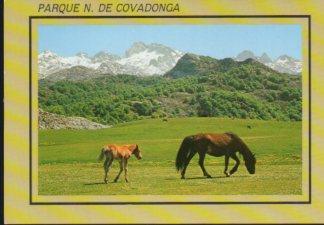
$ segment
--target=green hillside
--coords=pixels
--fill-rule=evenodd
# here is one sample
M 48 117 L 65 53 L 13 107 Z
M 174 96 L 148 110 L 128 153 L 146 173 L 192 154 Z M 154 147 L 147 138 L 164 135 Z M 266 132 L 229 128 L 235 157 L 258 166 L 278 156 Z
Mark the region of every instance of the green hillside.
M 248 59 L 244 61 L 240 62 L 236 61 L 231 58 L 225 58 L 220 60 L 207 56 L 202 56 L 194 54 L 188 53 L 183 56 L 171 70 L 164 75 L 168 77 L 177 78 L 182 77 L 190 75 L 200 75 L 220 73 L 227 72 L 233 69 L 239 69 L 239 70 L 247 65 L 256 69 L 257 69 L 259 74 L 270 75 L 277 72 L 259 62 L 252 59 Z
M 128 75 L 118 75 L 114 76 L 108 75 L 91 79 L 85 79 L 76 81 L 67 79 L 56 82 L 44 79 L 39 81 L 39 105 L 43 110 L 69 116 L 81 116 L 100 123 L 109 124 L 114 124 L 146 118 L 177 117 L 190 116 L 244 118 L 268 120 L 286 120 L 300 121 L 302 112 L 301 105 L 301 77 L 292 75 L 278 73 L 253 60 L 247 60 L 243 62 L 236 62 L 231 59 L 217 60 L 210 57 L 197 56 L 188 54 L 183 57 L 171 71 L 164 76 L 139 77 Z

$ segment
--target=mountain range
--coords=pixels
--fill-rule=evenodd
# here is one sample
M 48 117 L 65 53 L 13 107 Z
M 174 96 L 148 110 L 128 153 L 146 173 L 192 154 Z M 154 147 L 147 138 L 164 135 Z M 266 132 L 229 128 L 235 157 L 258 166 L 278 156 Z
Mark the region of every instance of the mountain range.
M 141 42 L 135 42 L 125 53 L 124 58 L 104 51 L 99 52 L 92 57 L 85 53 L 80 52 L 74 56 L 68 57 L 63 57 L 51 51 L 45 51 L 39 54 L 38 58 L 39 72 L 39 78 L 57 78 L 58 73 L 62 70 L 69 72 L 67 69 L 77 66 L 84 70 L 88 70 L 97 74 L 111 74 L 109 75 L 125 74 L 146 76 L 157 75 L 161 75 L 165 73 L 175 66 L 176 62 L 182 57 L 183 53 L 160 44 L 152 43 L 154 44 L 145 44 Z
M 282 55 L 278 57 L 278 58 L 274 60 L 269 57 L 266 53 L 264 53 L 260 56 L 256 56 L 253 52 L 246 50 L 238 54 L 234 59 L 237 61 L 243 61 L 249 58 L 251 58 L 262 63 L 263 64 L 281 73 L 287 73 L 296 75 L 301 73 L 302 68 L 302 64 L 301 61 L 287 55 Z
M 163 45 L 154 43 L 150 44 L 146 44 L 142 42 L 136 42 L 125 52 L 124 56 L 119 56 L 103 51 L 99 52 L 93 56 L 90 56 L 86 53 L 80 52 L 74 56 L 66 57 L 60 56 L 54 52 L 48 51 L 41 52 L 38 57 L 39 75 L 39 79 L 60 80 L 67 78 L 75 80 L 100 76 L 104 74 L 116 75 L 119 74 L 126 74 L 142 76 L 167 75 L 175 72 L 173 68 L 177 65 L 181 58 L 181 63 L 192 60 L 200 56 L 179 51 Z M 236 57 L 219 60 L 206 56 L 201 56 L 204 60 L 209 59 L 213 59 L 213 65 L 225 65 L 232 64 L 236 62 L 243 62 L 248 59 L 252 59 L 263 64 L 272 69 L 281 73 L 300 74 L 302 65 L 301 61 L 295 59 L 287 55 L 283 55 L 273 60 L 265 53 L 259 57 L 254 55 L 254 53 L 246 50 L 237 55 Z M 191 70 L 185 66 L 182 65 L 182 70 Z M 216 60 L 220 62 L 215 64 Z M 226 62 L 225 64 L 221 62 Z

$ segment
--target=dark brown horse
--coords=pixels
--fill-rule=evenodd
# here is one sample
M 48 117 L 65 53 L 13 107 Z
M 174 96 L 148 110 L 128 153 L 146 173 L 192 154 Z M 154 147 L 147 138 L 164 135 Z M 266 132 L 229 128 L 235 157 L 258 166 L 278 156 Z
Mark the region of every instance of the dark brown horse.
M 183 141 L 177 154 L 175 166 L 176 165 L 177 171 L 181 171 L 181 178 L 184 179 L 185 175 L 186 169 L 190 161 L 197 152 L 199 155 L 199 164 L 204 174 L 207 178 L 211 178 L 204 166 L 205 155 L 208 154 L 216 157 L 225 156 L 225 164 L 224 175 L 229 176 L 236 172 L 239 166 L 240 161 L 236 154 L 237 151 L 242 155 L 245 162 L 245 166 L 250 174 L 255 174 L 255 165 L 256 161 L 255 156 L 249 149 L 245 143 L 235 134 L 231 133 L 217 134 L 207 133 L 205 134 L 201 134 L 193 135 L 185 137 Z M 233 158 L 236 162 L 235 166 L 231 169 L 229 173 L 227 171 L 228 168 L 229 158 Z

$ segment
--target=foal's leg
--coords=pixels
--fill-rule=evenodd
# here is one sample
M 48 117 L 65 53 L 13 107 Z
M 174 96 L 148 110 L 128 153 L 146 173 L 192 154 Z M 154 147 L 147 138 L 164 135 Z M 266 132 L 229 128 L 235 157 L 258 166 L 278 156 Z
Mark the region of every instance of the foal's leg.
M 113 161 L 113 158 L 111 156 L 107 156 L 109 157 L 106 157 L 106 159 L 104 163 L 104 167 L 105 173 L 104 182 L 106 183 L 108 182 L 107 177 L 108 172 L 111 165 Z
M 228 177 L 231 175 L 227 173 L 228 166 L 229 162 L 229 155 L 226 154 L 225 157 L 225 165 L 224 174 Z
M 196 153 L 197 152 L 191 152 L 190 155 L 189 155 L 184 167 L 181 172 L 181 179 L 185 179 L 185 174 L 187 167 L 189 164 L 189 163 L 193 157 Z
M 125 181 L 128 182 L 127 173 L 128 167 L 127 169 L 127 164 L 128 160 L 126 159 L 125 158 L 124 165 L 125 177 Z
M 240 160 L 239 159 L 236 155 L 235 152 L 232 156 L 231 154 L 231 158 L 235 160 L 236 162 L 233 168 L 231 169 L 230 174 L 230 175 L 234 174 L 237 170 L 240 164 Z
M 125 160 L 123 159 L 121 159 L 120 162 L 120 170 L 118 174 L 114 180 L 114 182 L 117 182 L 121 173 L 122 173 L 124 165 L 123 161 Z
M 211 178 L 211 175 L 209 175 L 204 166 L 205 153 L 200 153 L 199 156 L 199 164 L 203 172 L 204 176 L 208 177 L 206 178 Z

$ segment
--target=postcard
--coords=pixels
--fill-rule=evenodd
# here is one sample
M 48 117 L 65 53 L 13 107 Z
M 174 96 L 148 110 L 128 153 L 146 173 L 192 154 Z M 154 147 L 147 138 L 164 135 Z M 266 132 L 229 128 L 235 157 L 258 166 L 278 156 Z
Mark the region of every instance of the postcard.
M 256 223 L 323 223 L 323 167 L 321 107 L 321 56 L 323 51 L 320 8 L 324 5 L 319 1 L 300 2 L 296 1 L 121 1 L 88 1 L 68 2 L 56 0 L 48 1 L 16 1 L 6 0 L 4 6 L 4 224 L 112 224 L 120 223 L 127 224 Z

